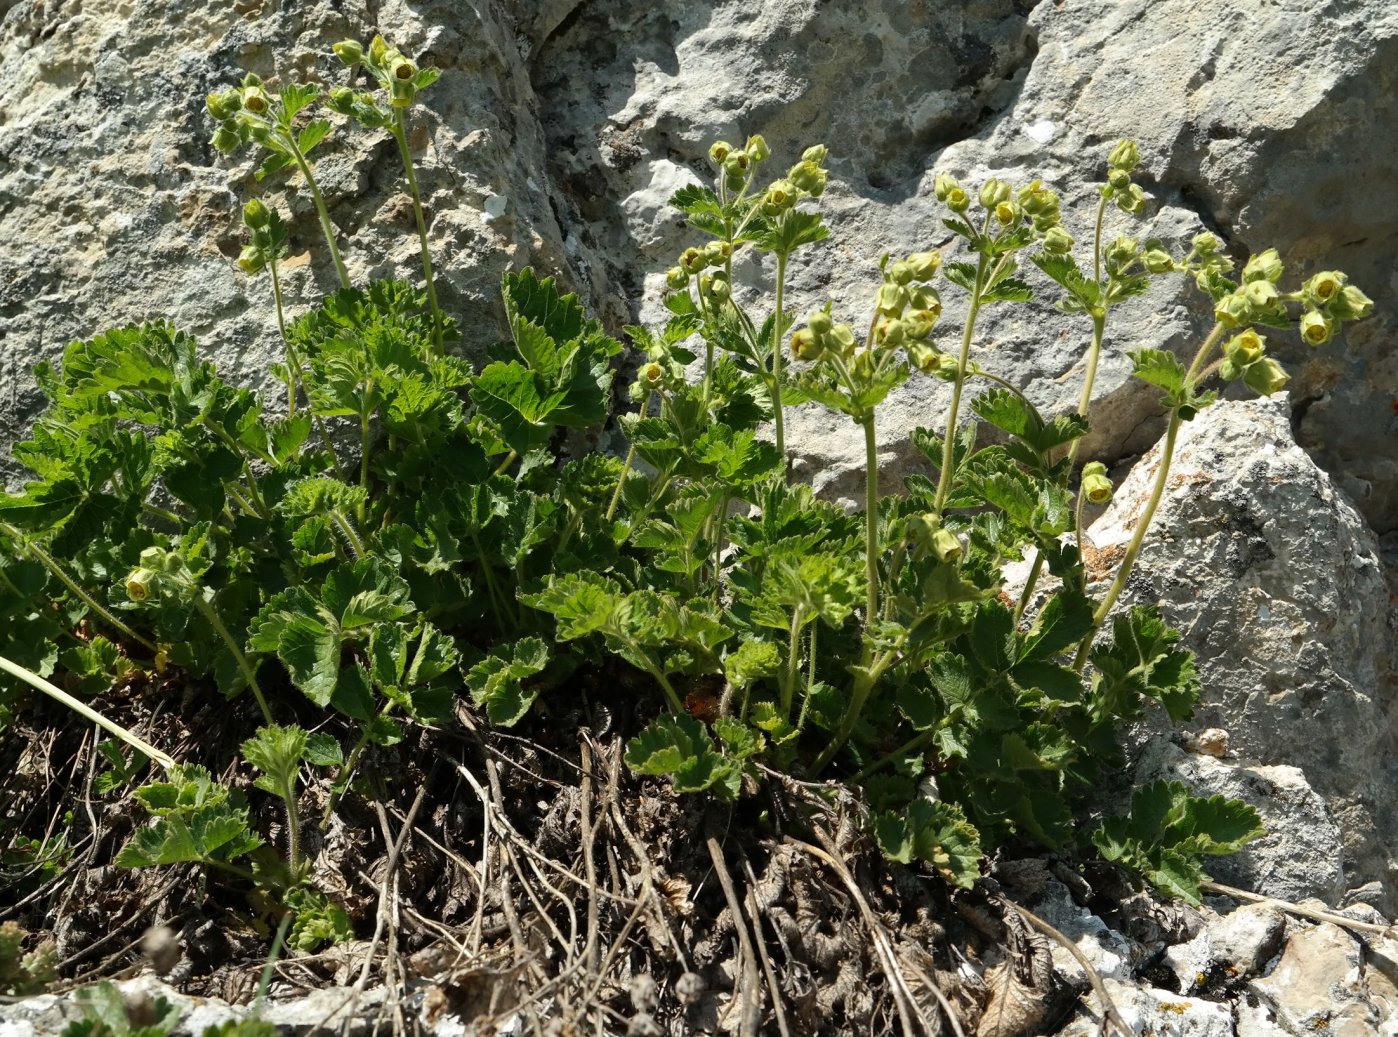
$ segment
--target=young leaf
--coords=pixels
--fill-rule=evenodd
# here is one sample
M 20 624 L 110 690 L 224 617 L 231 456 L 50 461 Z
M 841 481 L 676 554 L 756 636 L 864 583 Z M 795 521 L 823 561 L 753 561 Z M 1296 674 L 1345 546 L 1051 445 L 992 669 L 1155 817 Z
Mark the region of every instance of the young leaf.
M 712 788 L 718 794 L 727 798 L 735 797 L 741 785 L 741 769 L 716 751 L 711 738 L 701 722 L 688 715 L 662 717 L 654 721 L 628 743 L 624 761 L 636 773 L 650 775 L 671 775 L 677 792 L 701 792 Z
M 905 813 L 889 812 L 877 816 L 873 823 L 875 839 L 885 856 L 900 863 L 910 863 L 914 860 L 928 861 L 948 881 L 962 888 L 970 888 L 979 876 L 979 862 L 982 857 L 978 833 L 955 804 L 920 797 L 911 803 Z
M 484 707 L 492 724 L 503 727 L 513 726 L 528 712 L 539 690 L 526 684 L 527 679 L 541 672 L 549 662 L 549 652 L 543 641 L 535 637 L 527 637 L 503 649 L 499 649 L 467 671 L 466 680 L 476 703 Z

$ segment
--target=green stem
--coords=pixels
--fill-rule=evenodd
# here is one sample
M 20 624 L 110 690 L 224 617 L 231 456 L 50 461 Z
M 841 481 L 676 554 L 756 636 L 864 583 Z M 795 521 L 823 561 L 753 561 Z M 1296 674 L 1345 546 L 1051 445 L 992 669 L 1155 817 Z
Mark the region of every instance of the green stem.
M 617 485 L 605 514 L 605 519 L 609 522 L 613 520 L 623 489 L 624 483 L 632 468 L 636 454 L 636 447 L 634 440 L 630 445 Z
M 1025 611 L 1043 567 L 1045 555 L 1041 549 L 1036 549 L 1035 557 L 1021 594 L 1013 613 L 1013 623 L 1017 626 Z
M 682 701 L 671 683 L 661 669 L 653 663 L 645 653 L 636 646 L 632 645 L 633 656 L 643 661 L 643 667 L 659 683 L 666 695 L 672 710 L 677 716 L 686 712 Z
M 433 341 L 438 354 L 444 353 L 442 319 L 436 293 L 427 232 L 420 193 L 407 141 L 404 108 L 396 108 L 396 126 L 394 136 L 398 144 L 413 203 L 420 245 L 421 259 L 433 329 Z
M 22 550 L 31 555 L 39 562 L 72 594 L 84 603 L 114 629 L 153 653 L 157 650 L 154 644 L 123 622 L 78 584 L 59 566 L 58 562 L 36 543 L 26 540 L 21 531 L 7 523 L 0 525 Z
M 1105 309 L 1092 313 L 1093 329 L 1093 336 L 1088 355 L 1088 364 L 1078 405 L 1078 414 L 1086 419 L 1096 375 L 1104 335 L 1106 316 Z M 1082 440 L 1078 438 L 1070 444 L 1068 455 L 1070 469 L 1075 460 Z
M 515 450 L 511 449 L 500 464 L 493 473 L 493 475 L 503 475 L 519 456 Z
M 934 505 L 934 510 L 941 516 L 947 494 L 950 488 L 954 458 L 954 447 L 960 401 L 965 380 L 970 346 L 979 309 L 981 295 L 986 279 L 987 256 L 982 255 L 979 260 L 977 274 L 963 333 L 959 355 L 957 372 L 953 385 L 953 391 L 946 424 L 942 463 Z
M 877 464 L 875 419 L 872 411 L 863 423 L 866 453 L 866 628 L 866 635 L 871 634 L 873 625 L 878 619 L 878 562 L 879 552 L 878 471 Z
M 316 209 L 336 270 L 342 289 L 348 290 L 352 286 L 335 240 L 335 231 L 330 219 L 323 197 L 316 182 L 309 163 L 300 150 L 294 138 L 289 133 L 282 139 L 305 179 Z
M 901 757 L 931 741 L 936 733 L 935 729 L 928 729 L 918 733 L 894 750 L 867 766 L 850 779 L 850 784 L 857 784 L 884 767 L 894 762 Z
M 294 875 L 300 866 L 300 824 L 297 806 L 297 801 L 293 782 L 292 786 L 284 790 L 283 798 L 286 810 L 288 829 L 288 854 L 290 867 Z
M 149 502 L 143 502 L 142 507 L 145 512 L 150 515 L 177 526 L 181 526 L 184 520 L 178 515 L 172 511 L 160 507 Z
M 784 479 L 787 469 L 787 459 L 785 450 L 782 393 L 782 334 L 785 278 L 787 255 L 783 252 L 777 252 L 776 302 L 773 328 L 772 361 L 772 393 L 774 412 L 776 446 L 781 462 Z
M 168 770 L 176 765 L 176 760 L 148 743 L 132 732 L 108 719 L 85 704 L 69 695 L 39 675 L 0 655 L 0 669 L 16 677 L 90 721 L 94 723 Z
M 365 545 L 350 521 L 339 509 L 335 509 L 330 512 L 330 517 L 345 538 L 356 559 L 362 559 L 366 553 Z
M 236 664 L 254 695 L 267 725 L 274 725 L 274 719 L 256 677 L 255 671 L 211 604 L 203 598 L 201 591 L 196 586 L 192 596 L 193 603 L 230 650 Z
M 796 684 L 799 678 L 800 646 L 800 637 L 804 610 L 798 605 L 793 611 L 789 634 L 789 646 L 787 668 L 781 682 L 781 701 L 782 719 L 789 720 L 794 698 Z
M 283 301 L 275 254 L 268 259 L 278 327 L 286 349 L 288 374 L 288 417 L 295 417 L 297 408 L 298 387 L 300 370 L 300 362 L 287 334 L 284 316 Z

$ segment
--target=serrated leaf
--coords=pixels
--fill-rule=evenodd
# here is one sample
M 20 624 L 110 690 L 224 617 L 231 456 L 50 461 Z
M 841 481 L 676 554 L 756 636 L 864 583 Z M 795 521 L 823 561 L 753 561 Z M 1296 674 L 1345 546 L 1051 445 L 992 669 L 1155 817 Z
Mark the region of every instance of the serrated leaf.
M 964 262 L 950 262 L 945 264 L 943 268 L 944 276 L 951 282 L 968 291 L 974 291 L 978 274 L 977 265 Z
M 875 840 L 886 857 L 903 864 L 922 859 L 930 863 L 949 881 L 962 888 L 970 888 L 979 876 L 979 865 L 982 855 L 977 831 L 966 819 L 960 808 L 947 802 L 918 798 L 911 803 L 905 813 L 886 812 L 876 817 L 873 824 Z
M 307 125 L 299 132 L 297 140 L 298 146 L 304 156 L 309 154 L 329 133 L 332 127 L 330 122 L 326 120 L 314 120 Z
M 527 713 L 538 693 L 538 689 L 525 683 L 528 679 L 544 670 L 549 660 L 549 652 L 543 641 L 535 637 L 529 637 L 497 650 L 467 671 L 466 680 L 476 703 L 484 707 L 492 724 L 503 727 L 513 726 Z
M 1096 671 L 1092 692 L 1102 714 L 1130 719 L 1140 715 L 1139 696 L 1159 699 L 1173 720 L 1189 718 L 1201 690 L 1192 653 L 1176 647 L 1181 635 L 1166 625 L 1153 607 L 1135 606 L 1112 617 L 1112 643 L 1095 647 L 1091 657 Z
M 290 155 L 279 151 L 275 151 L 268 154 L 255 171 L 254 175 L 256 180 L 260 181 L 291 165 L 293 160 Z
M 1128 352 L 1134 366 L 1134 375 L 1144 381 L 1165 390 L 1169 394 L 1178 394 L 1183 392 L 1185 386 L 1186 368 L 1174 355 L 1166 351 L 1155 349 L 1142 349 Z
M 290 798 L 294 791 L 299 767 L 305 756 L 307 744 L 307 732 L 298 726 L 267 725 L 259 728 L 254 737 L 242 742 L 241 751 L 245 759 L 263 773 L 254 780 L 257 787 L 284 798 Z
M 601 630 L 610 624 L 619 603 L 621 588 L 614 580 L 589 572 L 565 574 L 556 578 L 549 587 L 538 593 L 520 595 L 520 601 L 530 607 L 553 614 L 558 622 L 558 636 L 560 640 L 572 640 Z
M 308 734 L 305 752 L 305 759 L 314 766 L 325 767 L 338 767 L 343 765 L 345 758 L 342 744 L 332 735 L 324 731 Z
M 659 717 L 628 743 L 624 762 L 638 774 L 671 776 L 677 792 L 702 792 L 713 788 L 718 794 L 731 797 L 737 793 L 741 780 L 741 770 L 716 751 L 711 737 L 700 721 L 687 715 Z
M 1023 635 L 1017 659 L 1021 662 L 1046 660 L 1079 641 L 1092 627 L 1093 610 L 1090 602 L 1082 595 L 1076 592 L 1064 590 L 1054 595 L 1041 609 L 1029 631 Z

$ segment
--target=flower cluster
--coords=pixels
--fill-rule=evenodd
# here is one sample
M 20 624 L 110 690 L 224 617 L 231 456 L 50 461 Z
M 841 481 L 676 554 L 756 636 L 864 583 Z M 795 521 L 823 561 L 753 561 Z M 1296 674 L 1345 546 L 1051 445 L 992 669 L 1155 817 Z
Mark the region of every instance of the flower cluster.
M 332 49 L 337 57 L 350 68 L 363 67 L 369 72 L 385 95 L 387 104 L 380 103 L 374 91 L 357 91 L 349 86 L 337 86 L 329 92 L 328 105 L 336 113 L 352 117 L 367 129 L 393 128 L 399 111 L 410 106 L 418 99 L 419 93 L 439 78 L 441 70 L 434 68 L 420 69 L 416 63 L 380 36 L 375 36 L 367 48 L 353 40 L 345 40 L 335 44 Z

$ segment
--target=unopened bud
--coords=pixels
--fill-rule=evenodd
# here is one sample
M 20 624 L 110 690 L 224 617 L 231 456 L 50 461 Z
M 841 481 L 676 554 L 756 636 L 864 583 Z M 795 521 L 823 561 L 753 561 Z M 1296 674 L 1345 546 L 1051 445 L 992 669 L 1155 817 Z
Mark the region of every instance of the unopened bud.
M 764 212 L 769 215 L 775 216 L 785 212 L 795 204 L 796 198 L 796 186 L 788 179 L 779 179 L 771 184 L 763 196 L 762 205 Z
M 1312 309 L 1305 312 L 1299 321 L 1299 331 L 1303 340 L 1310 346 L 1319 346 L 1328 342 L 1333 335 L 1335 328 L 1335 319 L 1317 310 Z
M 1123 192 L 1128 191 L 1131 184 L 1130 174 L 1124 170 L 1113 168 L 1108 175 L 1108 184 L 1111 189 L 1116 192 Z
M 1261 358 L 1265 351 L 1265 339 L 1250 327 L 1234 337 L 1224 344 L 1223 349 L 1226 357 L 1230 359 L 1240 368 L 1244 368 Z
M 207 109 L 212 117 L 219 120 L 225 120 L 234 116 L 241 107 L 241 92 L 235 89 L 212 93 L 208 94 L 206 100 Z
M 1142 265 L 1152 274 L 1162 274 L 1172 271 L 1175 267 L 1174 259 L 1162 248 L 1149 248 L 1141 256 Z
M 874 354 L 869 350 L 862 349 L 855 353 L 850 367 L 853 378 L 861 382 L 869 382 L 873 377 L 876 367 Z
M 802 162 L 809 162 L 819 166 L 823 164 L 828 154 L 828 148 L 823 144 L 818 144 L 807 147 L 803 152 L 802 157 Z
M 926 285 L 916 285 L 909 289 L 909 306 L 914 309 L 931 311 L 935 317 L 940 315 L 942 308 L 942 302 L 936 289 Z
M 1279 363 L 1270 357 L 1264 357 L 1246 368 L 1244 372 L 1245 383 L 1256 392 L 1261 395 L 1267 396 L 1284 388 L 1289 381 L 1289 377 Z
M 827 311 L 821 310 L 811 314 L 808 320 L 808 326 L 814 335 L 821 337 L 829 335 L 833 329 L 834 325 L 833 320 Z
M 683 290 L 688 284 L 689 277 L 681 267 L 677 266 L 669 269 L 666 273 L 666 282 L 668 287 L 673 290 Z
M 1104 257 L 1109 269 L 1121 270 L 1135 260 L 1139 254 L 1139 244 L 1135 239 L 1125 235 L 1119 235 L 1110 242 L 1104 252 Z
M 939 315 L 938 311 L 927 309 L 912 309 L 905 312 L 903 318 L 908 336 L 915 340 L 925 340 L 932 334 Z
M 1280 300 L 1280 295 L 1275 285 L 1269 280 L 1253 280 L 1244 284 L 1240 290 L 1257 311 L 1262 311 L 1271 307 Z
M 1018 200 L 1024 212 L 1034 218 L 1047 217 L 1056 217 L 1060 204 L 1058 197 L 1054 191 L 1044 185 L 1038 179 L 1020 190 Z
M 1100 462 L 1090 462 L 1084 466 L 1082 473 L 1081 484 L 1082 493 L 1089 502 L 1095 505 L 1105 505 L 1111 501 L 1113 494 L 1113 486 L 1106 474 L 1106 466 Z
M 721 264 L 731 256 L 733 246 L 726 240 L 715 240 L 707 243 L 704 247 L 705 256 L 711 264 L 717 265 Z
M 1054 226 L 1045 232 L 1042 243 L 1045 252 L 1055 255 L 1065 255 L 1070 252 L 1074 244 L 1074 237 L 1060 226 Z
M 903 323 L 899 320 L 882 319 L 875 325 L 875 339 L 879 344 L 890 347 L 895 347 L 902 342 L 905 334 Z
M 1240 292 L 1235 291 L 1217 301 L 1215 305 L 1215 319 L 1226 327 L 1238 327 L 1250 322 L 1253 308 L 1245 295 Z
M 934 181 L 934 192 L 936 199 L 940 202 L 946 202 L 952 190 L 960 190 L 960 184 L 956 179 L 948 174 L 938 174 Z
M 344 86 L 337 86 L 329 92 L 327 103 L 330 108 L 339 114 L 346 115 L 351 114 L 355 100 L 355 93 L 351 88 Z
M 1137 215 L 1144 211 L 1146 203 L 1146 197 L 1143 189 L 1138 185 L 1133 183 L 1124 191 L 1115 193 L 1114 197 L 1117 207 L 1128 214 Z
M 380 35 L 376 35 L 371 42 L 368 52 L 369 63 L 376 67 L 382 68 L 390 49 L 385 39 Z
M 352 40 L 344 40 L 333 45 L 332 49 L 336 56 L 347 66 L 357 65 L 363 59 L 364 49 L 358 41 Z
M 262 250 L 253 245 L 248 245 L 242 249 L 237 261 L 240 268 L 249 275 L 254 275 L 265 269 L 266 263 L 265 255 Z
M 731 295 L 731 285 L 722 273 L 718 272 L 713 276 L 708 285 L 708 295 L 717 302 L 723 302 L 729 299 Z
M 1191 247 L 1199 256 L 1208 256 L 1218 251 L 1222 246 L 1221 240 L 1211 232 L 1202 232 L 1191 239 Z
M 708 154 L 711 161 L 716 165 L 722 166 L 733 150 L 732 145 L 725 141 L 720 140 L 713 143 L 710 147 Z
M 1283 265 L 1275 248 L 1271 248 L 1253 256 L 1246 263 L 1242 272 L 1242 278 L 1244 282 L 1267 281 L 1275 284 L 1280 278 L 1283 272 Z
M 243 219 L 246 226 L 254 229 L 265 228 L 270 224 L 271 214 L 266 205 L 260 199 L 252 198 L 243 206 Z
M 913 270 L 908 262 L 900 260 L 893 263 L 889 266 L 886 272 L 887 279 L 898 285 L 908 285 L 913 279 Z
M 409 107 L 416 100 L 417 88 L 411 79 L 404 79 L 394 78 L 391 83 L 390 95 L 393 106 L 399 108 Z
M 806 192 L 814 197 L 818 197 L 823 194 L 828 180 L 828 172 L 815 163 L 809 160 L 804 160 L 792 167 L 788 174 L 788 179 L 799 189 Z
M 707 259 L 703 251 L 694 247 L 686 249 L 682 254 L 679 263 L 684 273 L 691 276 L 699 273 L 704 270 L 707 265 Z
M 844 360 L 850 358 L 856 349 L 856 339 L 852 327 L 847 324 L 837 324 L 832 328 L 829 338 Z
M 224 124 L 216 130 L 211 140 L 213 147 L 221 153 L 226 155 L 230 155 L 237 151 L 242 143 L 242 138 L 230 125 Z
M 1128 173 L 1135 169 L 1139 162 L 1139 149 L 1134 141 L 1123 139 L 1109 152 L 1108 163 L 1113 169 L 1122 170 Z
M 1346 321 L 1366 318 L 1373 312 L 1373 301 L 1358 287 L 1351 285 L 1345 285 L 1338 294 L 1332 297 L 1330 305 L 1330 314 L 1338 319 Z
M 1009 199 L 1011 192 L 1011 188 L 1009 184 L 996 178 L 989 178 L 982 186 L 979 193 L 979 202 L 983 209 L 992 210 L 999 204 Z
M 998 203 L 995 207 L 994 212 L 996 220 L 1005 228 L 1011 227 L 1018 223 L 1023 215 L 1019 204 L 1011 200 Z
M 942 256 L 939 251 L 933 250 L 914 253 L 907 258 L 907 264 L 911 269 L 914 280 L 924 282 L 931 280 L 937 273 L 942 263 Z
M 924 341 L 912 341 L 907 344 L 906 349 L 909 359 L 913 366 L 923 373 L 935 373 L 940 365 L 940 352 Z
M 880 313 L 889 316 L 900 316 L 909 301 L 909 294 L 903 286 L 885 281 L 878 290 L 875 309 Z
M 1245 369 L 1242 365 L 1237 364 L 1233 359 L 1226 357 L 1220 362 L 1218 370 L 1219 377 L 1226 381 L 1232 381 L 1242 376 Z
M 959 539 L 949 530 L 944 527 L 939 527 L 932 532 L 929 545 L 930 552 L 942 563 L 954 563 L 962 557 L 964 549 Z
M 947 193 L 946 204 L 951 211 L 958 214 L 964 214 L 970 207 L 970 198 L 967 192 L 962 188 L 958 186 Z
M 745 150 L 750 160 L 755 163 L 766 162 L 770 157 L 770 150 L 765 140 L 761 135 L 755 134 L 748 138 Z
M 799 329 L 793 333 L 790 346 L 792 354 L 796 359 L 804 361 L 816 361 L 824 351 L 822 344 L 810 327 Z

